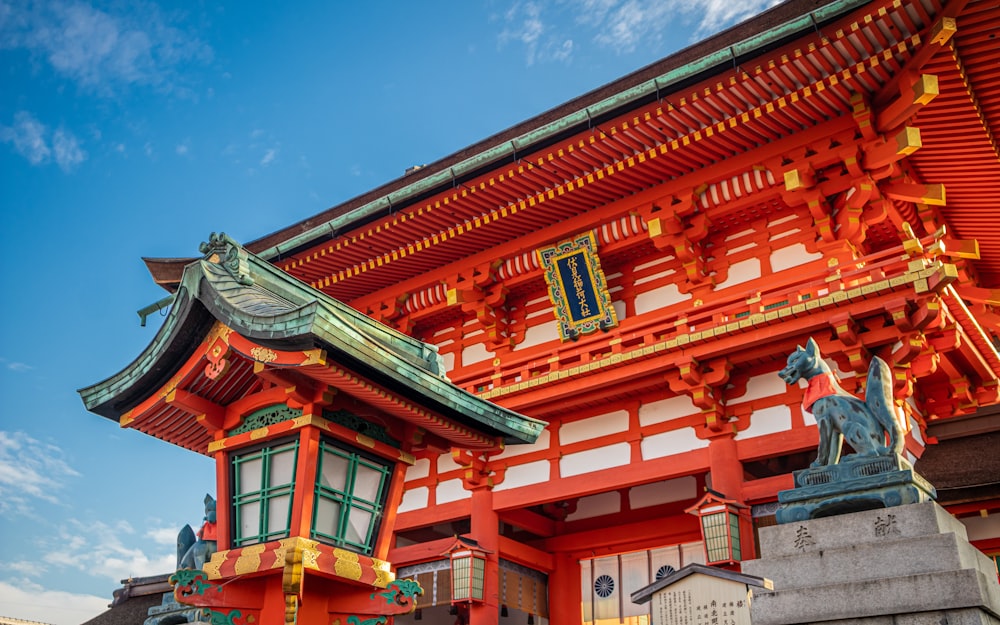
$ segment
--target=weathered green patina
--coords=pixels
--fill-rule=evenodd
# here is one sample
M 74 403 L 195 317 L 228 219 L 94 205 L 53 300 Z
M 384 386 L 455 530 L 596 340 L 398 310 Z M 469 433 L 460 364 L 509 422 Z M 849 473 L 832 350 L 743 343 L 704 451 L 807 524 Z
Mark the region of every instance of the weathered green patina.
M 324 349 L 329 359 L 414 403 L 490 437 L 499 437 L 507 443 L 534 443 L 546 424 L 493 404 L 452 384 L 445 376 L 442 362 L 436 348 L 377 322 L 287 274 L 243 248 L 227 236 L 213 233 L 210 241 L 202 246 L 205 257 L 186 266 L 174 302 L 158 334 L 144 352 L 130 365 L 111 378 L 79 391 L 88 410 L 117 421 L 125 413 L 160 388 L 191 354 L 216 320 L 244 337 L 263 346 L 279 350 Z
M 819 443 L 817 458 L 808 469 L 794 471 L 795 488 L 777 493 L 780 505 L 775 518 L 779 524 L 798 522 L 808 519 L 927 501 L 936 498 L 935 489 L 913 470 L 912 466 L 904 457 L 904 436 L 895 415 L 889 366 L 877 356 L 872 359 L 867 379 L 865 400 L 857 399 L 842 388 L 832 370 L 822 359 L 817 343 L 810 337 L 805 348 L 799 347 L 789 355 L 786 366 L 778 374 L 788 385 L 794 385 L 801 379 L 808 383 L 803 399 L 803 409 L 813 414 L 818 425 Z M 841 459 L 841 448 L 846 439 L 855 453 Z

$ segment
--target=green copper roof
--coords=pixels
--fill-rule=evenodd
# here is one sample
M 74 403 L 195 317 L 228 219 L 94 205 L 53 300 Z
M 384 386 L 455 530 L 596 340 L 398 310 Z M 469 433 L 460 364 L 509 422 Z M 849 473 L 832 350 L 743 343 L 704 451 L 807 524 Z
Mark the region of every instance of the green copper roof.
M 509 443 L 534 443 L 546 424 L 488 402 L 452 384 L 444 375 L 444 368 L 436 348 L 379 323 L 285 273 L 247 251 L 225 235 L 213 235 L 210 242 L 201 246 L 205 257 L 186 266 L 173 305 L 159 333 L 141 355 L 123 371 L 102 382 L 79 391 L 87 409 L 115 420 L 155 391 L 186 361 L 216 319 L 250 340 L 275 349 L 292 350 L 323 348 L 330 359 L 411 401 L 466 426 Z

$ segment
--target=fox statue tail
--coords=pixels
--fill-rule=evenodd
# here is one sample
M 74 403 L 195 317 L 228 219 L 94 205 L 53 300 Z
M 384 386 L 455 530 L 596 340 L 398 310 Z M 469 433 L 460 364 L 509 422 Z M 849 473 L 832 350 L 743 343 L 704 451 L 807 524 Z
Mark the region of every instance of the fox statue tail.
M 902 454 L 904 443 L 903 433 L 896 418 L 890 370 L 887 364 L 880 358 L 874 357 L 869 369 L 865 399 L 865 403 L 877 421 L 887 432 L 889 441 L 887 451 L 897 455 Z

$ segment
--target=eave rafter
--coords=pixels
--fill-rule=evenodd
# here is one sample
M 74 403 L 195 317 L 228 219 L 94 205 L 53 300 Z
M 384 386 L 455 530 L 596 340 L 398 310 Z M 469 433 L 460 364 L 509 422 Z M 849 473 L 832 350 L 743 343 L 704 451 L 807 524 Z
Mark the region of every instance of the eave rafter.
M 121 418 L 121 427 L 129 427 L 205 454 L 213 437 L 239 425 L 241 417 L 262 407 L 279 404 L 300 408 L 308 404 L 324 404 L 329 398 L 329 388 L 333 388 L 457 445 L 472 449 L 494 449 L 503 447 L 501 440 L 477 432 L 407 400 L 328 360 L 321 349 L 284 351 L 260 346 L 217 322 L 209 335 L 168 382 Z M 209 398 L 212 390 L 228 384 L 227 377 L 237 372 L 252 371 L 256 383 L 240 385 L 244 392 L 239 396 L 229 398 L 224 405 Z

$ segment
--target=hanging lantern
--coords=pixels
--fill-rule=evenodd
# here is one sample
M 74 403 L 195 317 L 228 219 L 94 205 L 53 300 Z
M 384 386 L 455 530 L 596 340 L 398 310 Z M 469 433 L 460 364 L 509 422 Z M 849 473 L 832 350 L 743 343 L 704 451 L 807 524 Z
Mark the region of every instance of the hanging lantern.
M 685 512 L 699 517 L 705 549 L 706 563 L 710 565 L 721 564 L 736 564 L 743 559 L 743 542 L 741 534 L 741 518 L 746 516 L 749 508 L 734 500 L 728 499 L 723 495 L 709 489 L 707 494 L 697 503 Z
M 481 548 L 475 540 L 463 537 L 456 537 L 456 543 L 444 554 L 450 557 L 452 588 L 452 604 L 484 601 L 485 574 L 487 554 L 492 553 Z

